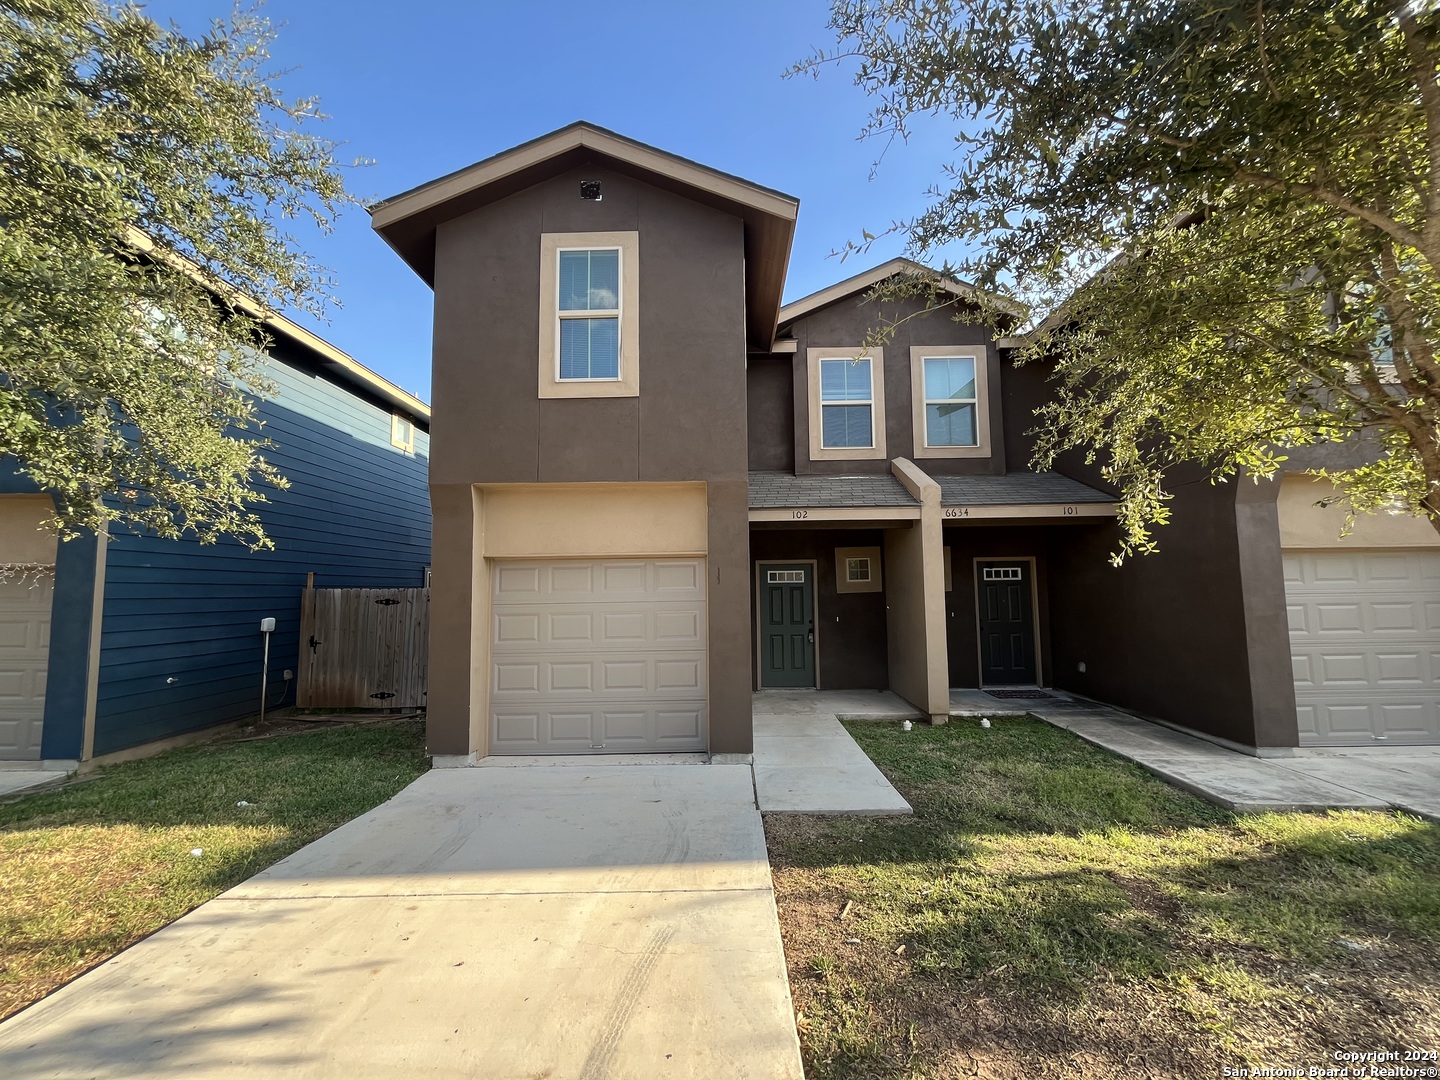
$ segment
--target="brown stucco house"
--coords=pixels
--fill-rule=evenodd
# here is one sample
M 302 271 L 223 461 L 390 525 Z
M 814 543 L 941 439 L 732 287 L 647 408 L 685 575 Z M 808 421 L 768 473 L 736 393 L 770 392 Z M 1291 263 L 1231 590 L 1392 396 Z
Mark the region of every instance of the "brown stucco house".
M 921 268 L 897 259 L 782 307 L 797 199 L 580 122 L 388 200 L 373 209 L 373 227 L 435 291 L 431 490 L 434 525 L 428 745 L 442 765 L 493 755 L 708 751 L 721 759 L 750 754 L 753 688 L 890 689 L 936 720 L 948 716 L 950 688 L 1056 686 L 1264 753 L 1307 744 L 1440 743 L 1440 547 L 1428 525 L 1411 518 L 1373 518 L 1342 542 L 1337 510 L 1319 510 L 1316 482 L 1303 470 L 1256 485 L 1181 477 L 1159 554 L 1109 565 L 1117 541 L 1114 500 L 1094 468 L 1067 459 L 1045 474 L 1030 469 L 1035 409 L 1048 400 L 1045 366 L 1014 364 L 1006 327 L 967 321 L 969 287 L 942 281 L 943 307 L 870 299 L 875 284 Z M 881 346 L 865 347 L 879 322 L 896 324 Z

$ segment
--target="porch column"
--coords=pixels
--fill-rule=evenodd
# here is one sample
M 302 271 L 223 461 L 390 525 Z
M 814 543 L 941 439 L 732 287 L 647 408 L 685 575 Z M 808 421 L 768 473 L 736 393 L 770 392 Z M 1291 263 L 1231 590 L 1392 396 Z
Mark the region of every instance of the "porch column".
M 885 531 L 885 561 L 887 604 L 887 635 L 891 689 L 928 716 L 932 724 L 945 724 L 949 714 L 949 678 L 946 634 L 941 490 L 938 484 L 909 460 L 897 457 L 892 463 L 892 472 L 921 505 L 921 518 L 910 528 Z

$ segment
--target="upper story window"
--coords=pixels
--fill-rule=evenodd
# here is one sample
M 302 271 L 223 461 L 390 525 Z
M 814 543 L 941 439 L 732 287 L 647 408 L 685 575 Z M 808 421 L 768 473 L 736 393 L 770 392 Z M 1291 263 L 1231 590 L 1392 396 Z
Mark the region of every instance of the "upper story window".
M 407 417 L 398 413 L 392 413 L 391 434 L 391 445 L 409 454 L 413 454 L 415 445 L 415 432 L 414 423 Z
M 974 357 L 937 358 L 923 358 L 924 420 L 924 445 L 931 448 L 944 447 L 973 447 L 978 445 L 976 365 Z
M 848 448 L 872 448 L 874 444 L 874 410 L 872 362 L 868 359 L 825 359 L 820 362 L 820 382 L 822 447 L 827 449 Z
M 984 345 L 951 346 L 912 346 L 910 350 L 913 412 L 913 453 L 916 458 L 988 457 L 991 452 L 991 440 L 987 378 L 988 350 Z
M 639 245 L 637 232 L 549 233 L 541 235 L 538 387 L 540 398 L 630 397 L 639 394 Z
M 810 451 L 811 460 L 872 459 L 885 457 L 884 363 L 882 348 L 863 350 L 852 347 L 823 347 L 807 349 Z
M 558 380 L 615 380 L 620 377 L 621 291 L 620 274 L 621 250 L 617 247 L 558 251 L 558 310 L 559 328 Z

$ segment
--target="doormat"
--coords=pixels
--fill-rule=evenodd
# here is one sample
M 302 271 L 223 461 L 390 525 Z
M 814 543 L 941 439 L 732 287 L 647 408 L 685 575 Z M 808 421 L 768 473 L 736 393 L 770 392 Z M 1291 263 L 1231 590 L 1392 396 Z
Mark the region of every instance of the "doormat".
M 985 693 L 993 697 L 1001 699 L 1050 699 L 1054 696 L 1041 690 L 1035 689 L 1022 689 L 992 690 L 986 689 Z

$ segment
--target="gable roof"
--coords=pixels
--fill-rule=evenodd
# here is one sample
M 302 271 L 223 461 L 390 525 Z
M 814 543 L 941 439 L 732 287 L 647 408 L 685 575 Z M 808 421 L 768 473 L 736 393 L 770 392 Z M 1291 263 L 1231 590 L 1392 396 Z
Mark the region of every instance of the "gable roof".
M 599 158 L 607 166 L 652 185 L 740 217 L 744 223 L 747 329 L 751 343 L 767 348 L 773 340 L 799 204 L 798 199 L 677 156 L 580 120 L 556 131 L 385 200 L 370 208 L 373 228 L 427 284 L 434 285 L 435 235 L 437 225 Z
M 131 249 L 149 258 L 161 260 L 197 281 L 221 299 L 261 322 L 268 330 L 309 352 L 318 366 L 336 381 L 347 384 L 381 401 L 405 414 L 425 431 L 429 431 L 430 407 L 425 402 L 357 361 L 347 353 L 286 317 L 208 273 L 193 261 L 167 247 L 161 246 L 142 230 L 129 225 L 126 229 L 124 239 Z
M 959 298 L 974 300 L 983 295 L 973 285 L 945 276 L 913 260 L 903 257 L 898 257 L 781 307 L 778 323 L 783 326 L 824 307 L 871 288 L 897 275 L 907 274 L 923 278 L 939 289 Z M 1019 318 L 1026 314 L 1021 306 L 1002 298 L 991 298 L 997 300 L 1002 310 Z

